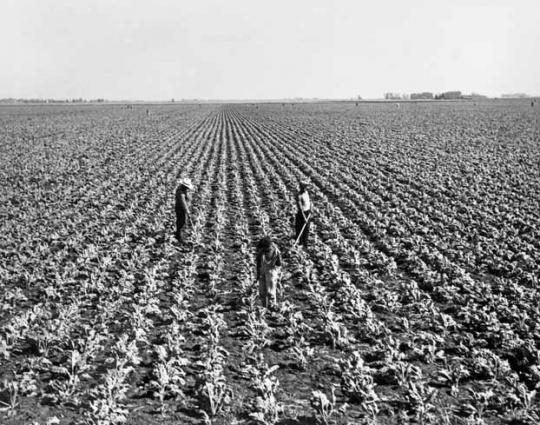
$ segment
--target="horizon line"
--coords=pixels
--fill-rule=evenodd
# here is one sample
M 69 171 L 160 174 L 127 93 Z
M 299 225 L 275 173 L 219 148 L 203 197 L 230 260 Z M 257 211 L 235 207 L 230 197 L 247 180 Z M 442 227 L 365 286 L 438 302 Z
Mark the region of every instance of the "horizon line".
M 476 100 L 517 99 L 527 99 L 540 97 L 538 94 L 520 93 L 504 93 L 497 96 L 492 96 L 477 94 L 467 94 L 461 93 L 462 98 L 450 99 L 437 99 L 433 98 L 427 99 L 411 99 L 410 97 L 400 98 L 395 98 L 373 97 L 372 98 L 338 97 L 333 98 L 329 97 L 302 97 L 280 98 L 188 98 L 177 99 L 175 98 L 165 99 L 110 99 L 98 97 L 99 98 L 40 98 L 36 97 L 22 98 L 8 97 L 4 98 L 0 98 L 0 103 L 15 103 L 19 102 L 40 103 L 208 103 L 241 102 L 249 103 L 258 102 L 306 102 L 329 101 L 349 101 L 353 102 L 372 101 L 384 101 L 389 102 L 406 101 L 471 100 L 471 97 Z

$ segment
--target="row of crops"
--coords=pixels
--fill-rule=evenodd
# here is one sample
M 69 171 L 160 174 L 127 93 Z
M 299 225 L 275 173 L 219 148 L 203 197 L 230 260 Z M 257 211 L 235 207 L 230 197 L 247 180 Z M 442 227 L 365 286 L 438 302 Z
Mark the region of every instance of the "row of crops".
M 389 104 L 166 105 L 123 109 L 119 106 L 9 107 L 0 108 L 0 218 L 0 419 L 5 424 L 249 424 L 365 423 L 370 424 L 531 424 L 540 422 L 540 297 L 538 293 L 540 236 L 540 119 L 536 110 L 523 103 L 478 103 L 405 104 L 398 109 Z M 254 246 L 260 237 L 269 234 L 279 243 L 285 264 L 275 312 L 261 308 L 255 278 Z M 308 249 L 293 246 L 294 193 L 300 180 L 307 180 L 316 210 Z M 180 176 L 190 176 L 196 185 L 191 197 L 193 226 L 189 230 L 189 245 L 179 245 L 174 238 L 174 191 Z

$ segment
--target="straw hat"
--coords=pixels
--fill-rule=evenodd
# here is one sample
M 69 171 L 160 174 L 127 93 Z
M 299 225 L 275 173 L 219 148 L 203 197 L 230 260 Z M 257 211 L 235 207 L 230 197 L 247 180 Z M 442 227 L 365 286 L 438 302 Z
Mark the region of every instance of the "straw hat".
M 193 185 L 191 179 L 187 178 L 181 178 L 179 184 L 183 186 L 184 186 L 190 190 L 193 190 Z

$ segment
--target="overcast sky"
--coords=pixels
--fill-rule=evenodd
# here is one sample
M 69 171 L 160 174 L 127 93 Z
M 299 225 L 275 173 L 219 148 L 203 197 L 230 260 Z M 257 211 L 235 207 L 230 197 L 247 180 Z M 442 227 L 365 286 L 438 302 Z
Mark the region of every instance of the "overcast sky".
M 158 100 L 190 98 L 211 99 L 269 99 L 298 97 L 349 98 L 359 95 L 365 98 L 381 98 L 385 92 L 409 93 L 423 91 L 439 92 L 457 90 L 494 96 L 519 92 L 540 95 L 540 0 L 269 0 L 0 0 L 0 98 L 89 98 Z

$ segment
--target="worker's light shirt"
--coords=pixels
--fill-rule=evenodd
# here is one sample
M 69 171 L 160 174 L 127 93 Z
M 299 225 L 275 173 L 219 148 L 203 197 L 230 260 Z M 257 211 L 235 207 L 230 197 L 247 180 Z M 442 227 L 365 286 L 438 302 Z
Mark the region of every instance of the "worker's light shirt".
M 307 192 L 304 192 L 298 195 L 298 197 L 299 205 L 303 211 L 307 211 L 311 209 L 311 205 L 309 195 Z

